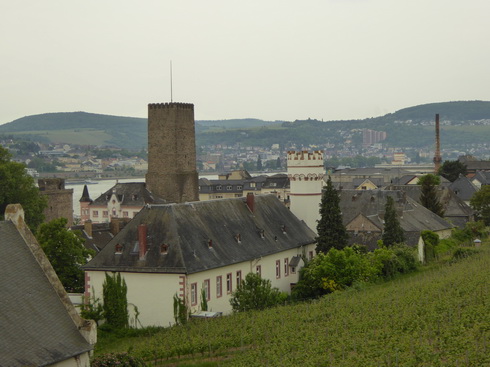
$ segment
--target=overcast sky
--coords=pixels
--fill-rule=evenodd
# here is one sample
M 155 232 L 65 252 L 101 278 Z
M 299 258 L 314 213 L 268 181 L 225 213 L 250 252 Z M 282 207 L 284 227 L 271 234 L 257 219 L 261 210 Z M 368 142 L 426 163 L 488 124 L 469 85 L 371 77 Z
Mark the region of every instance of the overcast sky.
M 246 1 L 222 0 L 116 0 L 1 0 L 0 8 L 0 124 L 28 115 L 52 112 L 82 111 L 123 116 L 147 117 L 147 103 L 171 101 L 169 63 L 173 63 L 173 101 L 194 103 L 196 119 L 258 118 L 268 120 L 322 119 L 326 120 L 374 117 L 403 108 L 425 103 L 464 100 L 490 100 L 490 0 L 251 0 Z

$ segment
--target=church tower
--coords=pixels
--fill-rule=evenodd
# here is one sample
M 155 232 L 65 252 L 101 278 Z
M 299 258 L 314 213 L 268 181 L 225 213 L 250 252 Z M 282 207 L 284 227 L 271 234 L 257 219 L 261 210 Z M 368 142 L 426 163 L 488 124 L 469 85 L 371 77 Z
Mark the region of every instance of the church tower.
M 90 219 L 90 215 L 89 208 L 90 204 L 94 201 L 90 198 L 87 185 L 84 185 L 83 192 L 81 197 L 79 201 L 80 203 L 80 220 L 81 224 L 85 223 L 86 221 Z
M 290 181 L 290 209 L 297 217 L 305 222 L 312 230 L 316 232 L 317 221 L 320 217 L 319 212 L 319 207 L 322 197 L 323 179 L 325 175 L 323 156 L 323 151 L 317 151 L 312 152 L 304 151 L 289 151 L 287 157 L 287 167 L 288 177 Z
M 194 113 L 194 105 L 185 103 L 160 103 L 148 105 L 148 170 L 146 176 L 146 182 L 148 190 L 157 196 L 169 202 L 179 203 L 199 200 L 198 187 L 198 174 L 196 166 L 195 130 Z

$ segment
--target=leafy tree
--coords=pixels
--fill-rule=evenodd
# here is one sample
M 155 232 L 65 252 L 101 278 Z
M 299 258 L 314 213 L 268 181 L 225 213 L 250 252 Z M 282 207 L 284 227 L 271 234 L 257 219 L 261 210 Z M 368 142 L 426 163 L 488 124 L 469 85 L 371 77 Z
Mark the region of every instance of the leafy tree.
M 440 179 L 438 176 L 431 174 L 427 174 L 420 177 L 418 183 L 421 187 L 421 191 L 420 200 L 422 205 L 434 213 L 441 217 L 444 215 L 444 211 L 442 205 L 439 200 L 437 193 L 437 187 L 440 183 Z
M 342 216 L 340 209 L 340 198 L 332 183 L 330 176 L 329 176 L 326 187 L 323 193 L 320 205 L 320 218 L 317 222 L 317 231 L 318 235 L 316 239 L 317 243 L 316 250 L 317 253 L 321 252 L 326 253 L 332 248 L 341 249 L 347 246 L 348 235 L 345 226 L 343 225 Z
M 105 273 L 105 280 L 103 284 L 103 304 L 104 314 L 107 324 L 116 329 L 127 328 L 129 323 L 129 318 L 127 296 L 127 286 L 125 281 L 118 272 L 112 275 Z
M 404 232 L 399 222 L 393 198 L 391 196 L 387 196 L 385 208 L 384 222 L 384 230 L 382 236 L 382 240 L 385 246 L 389 247 L 394 245 L 399 244 L 404 242 Z
M 466 175 L 467 173 L 467 168 L 464 164 L 457 160 L 453 161 L 447 160 L 446 159 L 439 169 L 438 174 L 450 181 L 453 182 L 461 175 Z
M 39 190 L 36 186 L 33 178 L 27 174 L 24 165 L 16 162 L 11 161 L 11 155 L 7 150 L 0 146 L 0 219 L 2 219 L 6 208 L 8 204 L 21 204 L 24 210 L 26 223 L 34 233 L 37 228 L 44 220 L 44 216 L 43 212 L 47 205 L 47 198 L 40 194 Z
M 287 297 L 276 288 L 272 288 L 270 280 L 261 278 L 260 275 L 252 273 L 248 273 L 244 281 L 241 282 L 233 294 L 230 301 L 233 311 L 237 311 L 260 310 L 277 305 L 283 302 Z
M 40 225 L 36 236 L 39 243 L 52 265 L 60 280 L 68 292 L 83 292 L 84 288 L 84 273 L 81 268 L 95 252 L 84 247 L 84 241 L 80 233 L 71 231 L 66 229 L 67 219 L 63 218 L 59 218 Z
M 476 211 L 479 218 L 484 221 L 485 225 L 490 226 L 490 185 L 483 185 L 481 189 L 474 194 L 470 200 L 470 204 L 472 208 Z

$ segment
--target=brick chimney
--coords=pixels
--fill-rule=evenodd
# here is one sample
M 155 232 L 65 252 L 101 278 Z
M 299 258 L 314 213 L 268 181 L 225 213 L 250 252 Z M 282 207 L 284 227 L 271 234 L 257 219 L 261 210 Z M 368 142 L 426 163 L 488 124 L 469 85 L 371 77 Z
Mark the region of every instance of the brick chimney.
M 91 238 L 93 237 L 93 230 L 92 221 L 90 220 L 86 220 L 84 223 L 84 230 L 88 237 Z
M 146 224 L 140 224 L 138 227 L 139 250 L 139 259 L 144 261 L 147 250 L 147 228 Z
M 252 213 L 254 213 L 255 205 L 255 195 L 252 193 L 248 193 L 246 199 L 246 203 L 249 209 Z

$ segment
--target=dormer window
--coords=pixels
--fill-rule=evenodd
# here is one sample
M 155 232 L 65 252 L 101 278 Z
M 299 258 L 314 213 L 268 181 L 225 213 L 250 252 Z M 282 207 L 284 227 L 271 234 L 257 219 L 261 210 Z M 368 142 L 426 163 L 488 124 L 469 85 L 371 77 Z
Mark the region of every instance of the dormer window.
M 221 185 L 217 185 L 216 187 L 216 191 L 217 190 L 221 191 L 222 190 L 222 186 Z
M 237 243 L 241 243 L 241 234 L 239 233 L 235 235 L 235 239 Z
M 228 185 L 227 188 L 228 191 L 231 191 L 232 190 L 232 186 L 230 185 Z
M 121 244 L 117 243 L 115 246 L 115 254 L 122 254 L 123 250 L 123 246 Z
M 286 232 L 286 226 L 284 225 L 281 226 L 281 232 L 282 230 L 283 234 L 286 234 L 287 230 Z
M 132 196 L 132 200 L 135 201 L 138 199 L 138 195 L 137 194 L 133 194 Z
M 212 239 L 208 239 L 207 244 L 208 244 L 208 248 L 212 248 L 213 247 L 213 243 Z
M 168 252 L 169 245 L 167 244 L 161 244 L 160 247 L 160 254 L 163 255 L 167 254 Z
M 262 228 L 259 232 L 260 237 L 263 239 L 265 238 L 265 232 Z

